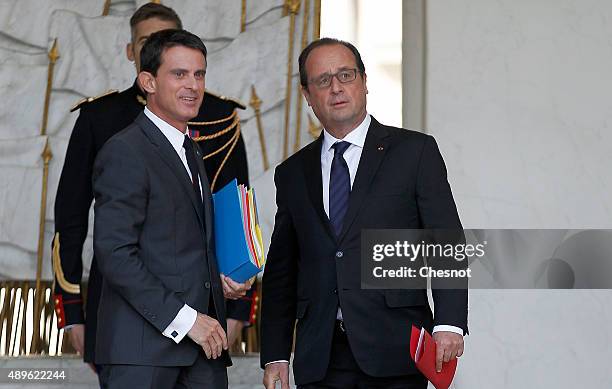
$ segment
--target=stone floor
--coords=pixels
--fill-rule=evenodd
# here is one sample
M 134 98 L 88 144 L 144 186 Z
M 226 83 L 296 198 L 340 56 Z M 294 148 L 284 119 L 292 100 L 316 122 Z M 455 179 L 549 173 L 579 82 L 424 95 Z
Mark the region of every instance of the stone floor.
M 80 358 L 74 357 L 51 358 L 31 357 L 10 358 L 0 357 L 0 389 L 16 388 L 49 389 L 98 389 L 96 377 L 87 365 L 83 364 Z M 229 383 L 229 389 L 262 389 L 262 371 L 259 366 L 259 354 L 239 357 L 231 357 L 235 365 L 228 369 Z M 63 369 L 67 376 L 66 380 L 56 385 L 51 380 L 37 383 L 27 383 L 9 382 L 7 376 L 10 369 Z

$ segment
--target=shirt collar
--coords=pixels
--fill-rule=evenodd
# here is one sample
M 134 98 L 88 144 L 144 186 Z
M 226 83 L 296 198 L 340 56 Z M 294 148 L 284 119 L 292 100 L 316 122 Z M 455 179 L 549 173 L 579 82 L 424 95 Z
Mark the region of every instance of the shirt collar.
M 341 141 L 345 141 L 357 146 L 363 148 L 368 130 L 371 122 L 371 117 L 368 113 L 362 122 L 343 139 L 337 139 L 332 135 L 325 129 L 323 129 L 323 141 L 322 150 L 326 152 L 329 151 L 334 144 Z
M 146 107 L 144 109 L 144 113 L 159 129 L 172 145 L 178 154 L 183 147 L 184 139 L 185 134 L 184 134 L 179 130 L 172 126 L 156 115 Z M 185 132 L 188 134 L 188 131 Z

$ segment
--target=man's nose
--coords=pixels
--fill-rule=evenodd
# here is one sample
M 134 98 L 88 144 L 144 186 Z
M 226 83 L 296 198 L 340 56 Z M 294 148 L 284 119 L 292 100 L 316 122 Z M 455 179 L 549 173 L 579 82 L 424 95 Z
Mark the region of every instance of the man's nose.
M 332 76 L 331 81 L 330 88 L 333 94 L 334 93 L 338 93 L 342 91 L 343 89 L 343 85 L 338 79 L 336 76 Z
M 196 90 L 203 88 L 203 80 L 200 79 L 194 75 L 192 75 L 188 77 L 187 76 L 186 81 L 184 86 L 189 89 Z

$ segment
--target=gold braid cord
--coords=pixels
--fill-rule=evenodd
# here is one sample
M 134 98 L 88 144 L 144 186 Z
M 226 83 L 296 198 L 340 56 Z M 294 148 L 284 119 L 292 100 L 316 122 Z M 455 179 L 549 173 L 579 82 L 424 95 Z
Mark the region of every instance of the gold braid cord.
M 205 135 L 192 138 L 196 142 L 204 140 L 209 140 L 217 138 L 231 131 L 231 130 L 239 125 L 239 118 L 235 115 L 234 114 L 235 117 L 232 123 L 227 127 L 215 133 L 209 135 Z M 189 122 L 189 124 L 194 125 L 204 122 Z
M 213 121 L 204 121 L 200 122 L 190 121 L 189 120 L 188 125 L 212 125 L 222 123 L 231 119 L 237 116 L 237 112 L 235 109 L 229 116 Z
M 203 157 L 204 160 L 215 155 L 219 153 L 229 146 L 230 147 L 227 153 L 221 163 L 215 175 L 211 184 L 211 192 L 214 191 L 215 186 L 219 175 L 224 166 L 235 148 L 235 147 L 238 142 L 241 130 L 240 131 L 240 126 L 239 121 L 236 126 L 236 130 L 228 142 L 227 142 L 218 149 L 208 154 Z
M 65 291 L 69 293 L 76 294 L 80 294 L 80 285 L 68 282 L 65 278 L 61 265 L 60 250 L 59 233 L 56 233 L 54 238 L 53 245 L 53 251 L 52 256 L 53 268 L 55 275 L 55 277 L 61 288 Z

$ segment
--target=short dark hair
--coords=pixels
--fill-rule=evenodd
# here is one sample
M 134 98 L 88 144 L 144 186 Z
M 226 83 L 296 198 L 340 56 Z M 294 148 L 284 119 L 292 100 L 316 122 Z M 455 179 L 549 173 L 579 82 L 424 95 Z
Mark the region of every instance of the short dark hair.
M 156 76 L 161 63 L 162 55 L 165 50 L 177 46 L 182 46 L 198 50 L 203 53 L 205 60 L 207 56 L 207 50 L 201 39 L 197 36 L 185 30 L 173 29 L 157 31 L 149 36 L 141 50 L 140 56 L 141 62 L 141 71 L 146 71 Z
M 137 24 L 143 21 L 155 18 L 165 21 L 172 22 L 175 24 L 177 29 L 182 29 L 182 23 L 178 15 L 173 9 L 161 4 L 153 3 L 146 3 L 135 11 L 135 12 L 130 19 L 130 27 L 132 31 Z
M 353 54 L 355 58 L 357 69 L 361 74 L 365 73 L 365 67 L 360 54 L 356 47 L 349 42 L 333 38 L 324 37 L 314 41 L 304 48 L 299 57 L 298 61 L 300 78 L 300 82 L 303 87 L 307 89 L 308 83 L 308 77 L 305 64 L 309 55 L 315 48 L 323 46 L 334 45 L 341 45 L 347 47 Z

